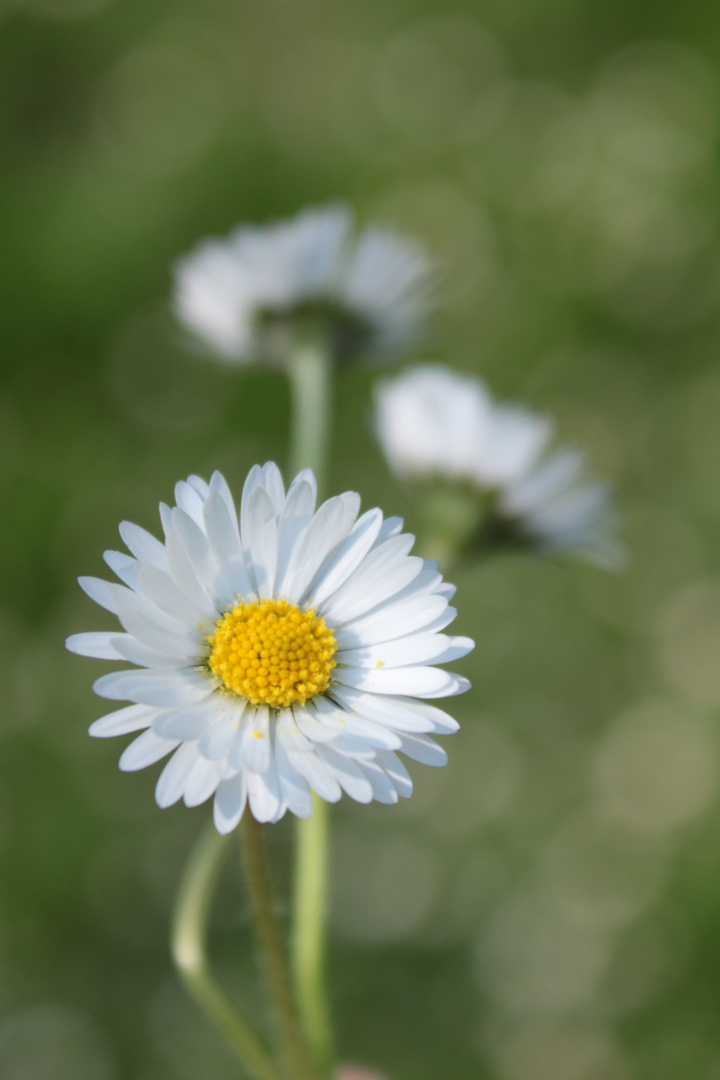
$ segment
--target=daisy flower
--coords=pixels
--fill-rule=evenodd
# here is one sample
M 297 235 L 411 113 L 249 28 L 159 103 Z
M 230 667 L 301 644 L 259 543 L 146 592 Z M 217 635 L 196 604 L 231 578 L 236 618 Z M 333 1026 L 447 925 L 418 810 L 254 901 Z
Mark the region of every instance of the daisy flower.
M 428 736 L 456 731 L 457 722 L 435 706 L 416 699 L 456 695 L 470 688 L 466 679 L 433 666 L 463 657 L 474 646 L 470 639 L 442 634 L 457 614 L 448 603 L 455 590 L 443 581 L 435 564 L 409 554 L 415 538 L 402 532 L 402 521 L 373 509 L 358 517 L 360 498 L 351 491 L 330 499 L 315 510 L 316 486 L 312 470 L 301 471 L 286 493 L 276 464 L 253 467 L 243 488 L 239 519 L 226 480 L 216 471 L 209 484 L 195 475 L 176 485 L 176 507 L 160 506 L 164 543 L 133 523 L 121 523 L 120 534 L 131 555 L 106 551 L 105 560 L 123 584 L 81 577 L 80 584 L 91 598 L 117 616 L 124 630 L 74 635 L 66 642 L 71 651 L 101 659 L 127 661 L 138 666 L 102 676 L 93 687 L 101 697 L 133 703 L 94 722 L 89 733 L 102 737 L 143 732 L 120 756 L 121 770 L 143 769 L 172 753 L 156 785 L 156 801 L 163 808 L 183 799 L 191 807 L 214 796 L 214 822 L 222 834 L 237 826 L 247 801 L 257 821 L 277 821 L 289 810 L 302 818 L 311 815 L 311 789 L 327 801 L 339 800 L 342 790 L 358 801 L 394 803 L 412 793 L 411 780 L 397 753 L 430 765 L 445 765 L 446 753 Z
M 587 481 L 584 455 L 571 449 L 548 450 L 554 427 L 551 420 L 516 405 L 495 403 L 483 383 L 475 377 L 462 375 L 440 366 L 424 366 L 408 370 L 393 380 L 383 380 L 376 386 L 376 432 L 388 462 L 397 476 L 410 481 L 442 480 L 464 485 L 487 500 L 488 514 L 485 524 L 509 538 L 521 539 L 548 553 L 572 553 L 604 566 L 615 567 L 622 561 L 622 550 L 616 538 L 617 522 L 612 506 L 611 489 L 607 484 Z
M 419 245 L 377 225 L 355 233 L 351 212 L 343 204 L 305 210 L 292 219 L 262 227 L 242 226 L 222 240 L 208 239 L 175 264 L 173 308 L 178 319 L 193 337 L 220 360 L 239 365 L 258 359 L 283 361 L 297 334 L 305 330 L 324 334 L 337 359 L 353 358 L 357 353 L 392 353 L 417 341 L 422 335 L 433 277 L 428 259 Z

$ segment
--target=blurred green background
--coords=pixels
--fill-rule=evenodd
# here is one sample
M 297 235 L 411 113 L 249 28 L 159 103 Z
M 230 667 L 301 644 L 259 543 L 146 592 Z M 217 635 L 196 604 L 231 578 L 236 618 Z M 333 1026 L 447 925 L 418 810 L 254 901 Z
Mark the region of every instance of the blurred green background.
M 557 416 L 559 437 L 585 448 L 598 473 L 615 479 L 631 561 L 623 574 L 511 556 L 460 574 L 457 631 L 477 638 L 477 651 L 460 666 L 475 688 L 453 705 L 463 730 L 447 742 L 449 769 L 412 768 L 417 793 L 397 809 L 344 802 L 335 811 L 332 976 L 334 1004 L 343 1056 L 380 1067 L 396 1080 L 720 1080 L 720 826 L 717 713 L 720 706 L 720 256 L 718 245 L 720 18 L 716 4 L 601 0 L 344 0 L 0 0 L 2 349 L 1 425 L 3 714 L 0 730 L 0 1074 L 4 1080 L 228 1080 L 240 1074 L 232 1057 L 178 987 L 167 956 L 168 914 L 183 859 L 210 810 L 156 809 L 151 775 L 118 773 L 119 742 L 87 739 L 86 726 L 105 709 L 89 688 L 103 666 L 63 652 L 66 634 L 114 625 L 76 587 L 77 574 L 103 574 L 102 549 L 120 546 L 115 526 L 125 517 L 158 532 L 157 504 L 183 475 L 221 468 L 237 492 L 251 463 L 287 457 L 288 395 L 281 375 L 256 371 L 240 374 L 182 355 L 167 311 L 170 264 L 201 237 L 344 197 L 361 213 L 421 236 L 443 264 L 442 313 L 428 356 L 483 375 L 496 392 Z M 331 486 L 418 523 L 409 494 L 397 488 L 374 446 L 369 423 L 373 370 L 347 370 L 338 381 Z M 217 904 L 212 948 L 227 984 L 261 1017 L 246 901 L 236 866 Z M 285 884 L 292 823 L 272 830 L 280 884 Z

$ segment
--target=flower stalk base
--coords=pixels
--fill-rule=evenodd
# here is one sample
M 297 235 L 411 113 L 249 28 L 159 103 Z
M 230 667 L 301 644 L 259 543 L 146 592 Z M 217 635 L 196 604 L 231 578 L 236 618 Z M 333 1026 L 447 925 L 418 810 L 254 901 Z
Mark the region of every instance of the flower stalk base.
M 247 881 L 252 903 L 256 931 L 264 976 L 271 993 L 275 1017 L 280 1035 L 281 1055 L 287 1076 L 294 1080 L 319 1080 L 312 1067 L 299 1023 L 286 958 L 285 946 L 274 914 L 272 888 L 263 828 L 248 810 L 243 817 L 240 827 L 243 855 Z
M 171 933 L 171 953 L 181 979 L 192 996 L 234 1048 L 253 1080 L 285 1080 L 274 1064 L 270 1054 L 210 973 L 207 960 L 207 928 L 212 900 L 229 847 L 227 836 L 220 836 L 211 823 L 202 834 L 192 853 L 178 890 Z

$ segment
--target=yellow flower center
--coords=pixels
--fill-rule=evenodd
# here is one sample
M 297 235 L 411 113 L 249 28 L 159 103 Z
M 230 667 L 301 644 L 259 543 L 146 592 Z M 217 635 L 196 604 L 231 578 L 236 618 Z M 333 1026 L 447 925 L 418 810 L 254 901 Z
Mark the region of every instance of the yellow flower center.
M 303 705 L 307 699 L 327 689 L 335 663 L 333 659 L 337 646 L 333 633 L 312 610 L 303 611 L 283 600 L 263 600 L 258 602 L 238 604 L 218 621 L 213 635 L 208 638 L 211 650 L 208 660 L 209 668 L 221 678 L 227 689 L 244 697 L 255 705 L 265 704 L 275 708 L 287 707 L 298 700 Z

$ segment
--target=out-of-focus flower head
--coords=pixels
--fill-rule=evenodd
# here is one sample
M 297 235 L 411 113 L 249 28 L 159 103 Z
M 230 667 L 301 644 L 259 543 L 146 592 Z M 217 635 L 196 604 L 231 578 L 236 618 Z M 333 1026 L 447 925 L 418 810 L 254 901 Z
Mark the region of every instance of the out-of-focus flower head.
M 617 519 L 612 506 L 611 488 L 603 482 L 588 482 L 583 454 L 566 448 L 553 451 L 547 449 L 553 433 L 553 421 L 519 406 L 494 402 L 484 384 L 476 377 L 462 375 L 440 365 L 411 368 L 392 380 L 381 380 L 376 387 L 376 431 L 390 467 L 402 479 L 419 482 L 447 481 L 470 490 L 479 506 L 478 494 L 483 497 L 482 514 L 474 512 L 465 518 L 488 536 L 508 542 L 523 542 L 547 553 L 570 553 L 613 569 L 622 562 L 623 552 L 617 538 Z
M 239 226 L 225 239 L 204 240 L 195 250 L 175 263 L 173 307 L 177 318 L 203 349 L 228 364 L 243 364 L 256 360 L 282 362 L 302 334 L 323 335 L 336 360 L 374 355 L 387 356 L 417 343 L 423 337 L 434 276 L 429 259 L 419 244 L 378 225 L 356 232 L 350 210 L 340 203 L 321 208 L 306 209 L 292 219 L 263 226 Z
M 316 482 L 311 470 L 301 471 L 286 492 L 276 464 L 253 467 L 244 486 L 239 516 L 224 477 L 215 472 L 209 484 L 194 475 L 176 486 L 176 507 L 160 506 L 164 543 L 130 522 L 121 524 L 121 535 L 132 555 L 107 551 L 104 559 L 124 584 L 84 577 L 80 583 L 91 598 L 117 615 L 124 631 L 76 634 L 66 642 L 71 651 L 101 659 L 126 661 L 139 666 L 102 676 L 93 687 L 100 696 L 134 703 L 94 722 L 90 734 L 103 737 L 143 732 L 120 757 L 122 770 L 139 770 L 173 754 L 157 782 L 156 799 L 162 808 L 182 799 L 192 807 L 214 796 L 215 826 L 225 834 L 237 825 L 247 802 L 257 821 L 277 821 L 288 810 L 303 818 L 311 814 L 311 789 L 327 801 L 337 801 L 343 790 L 356 801 L 394 803 L 413 792 L 410 778 L 396 751 L 430 765 L 444 765 L 447 755 L 428 735 L 456 731 L 458 724 L 443 711 L 416 699 L 451 696 L 469 689 L 468 680 L 434 666 L 460 658 L 473 648 L 471 639 L 442 634 L 457 614 L 449 604 L 455 588 L 443 582 L 435 564 L 409 554 L 415 538 L 401 532 L 403 522 L 373 509 L 358 517 L 360 497 L 351 491 L 329 499 L 316 510 Z

